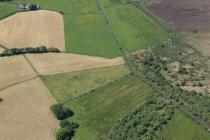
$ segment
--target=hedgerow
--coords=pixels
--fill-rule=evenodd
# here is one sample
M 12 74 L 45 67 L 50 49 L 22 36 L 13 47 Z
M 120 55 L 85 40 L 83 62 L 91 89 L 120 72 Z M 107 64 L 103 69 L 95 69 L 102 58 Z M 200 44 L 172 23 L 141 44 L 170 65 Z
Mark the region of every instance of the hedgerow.
M 75 131 L 79 126 L 80 125 L 74 122 L 70 122 L 66 119 L 73 116 L 74 115 L 73 111 L 72 111 L 68 108 L 64 107 L 63 104 L 54 104 L 56 105 L 52 105 L 51 108 L 52 111 L 58 120 L 60 120 L 60 127 L 61 127 L 56 133 L 56 140 L 71 140 L 74 135 Z
M 162 129 L 163 126 L 167 124 L 169 120 L 173 117 L 174 111 L 174 109 L 171 103 L 163 98 L 159 96 L 153 96 L 148 99 L 143 105 L 138 107 L 133 111 L 132 112 L 116 122 L 115 126 L 112 128 L 108 134 L 107 139 L 116 140 L 151 140 L 158 130 Z
M 166 67 L 166 61 L 164 60 L 158 55 L 152 52 L 151 52 L 147 54 L 146 53 L 143 59 L 138 59 L 138 57 L 134 56 L 133 57 L 133 62 L 135 66 L 137 71 L 141 73 L 141 77 L 143 77 L 151 86 L 159 91 L 168 97 L 175 102 L 180 106 L 185 109 L 185 111 L 189 113 L 187 114 L 192 114 L 200 123 L 200 119 L 202 119 L 206 123 L 210 124 L 210 96 L 199 93 L 197 93 L 194 91 L 188 91 L 182 90 L 179 86 L 171 84 L 164 76 L 162 73 L 165 69 L 163 68 Z
M 25 48 L 13 48 L 4 50 L 1 54 L 0 52 L 0 57 L 11 56 L 15 55 L 19 55 L 29 53 L 35 54 L 38 53 L 46 53 L 51 52 L 58 53 L 60 52 L 59 49 L 55 48 L 48 48 L 44 46 L 39 46 L 41 47 L 31 48 L 33 47 Z

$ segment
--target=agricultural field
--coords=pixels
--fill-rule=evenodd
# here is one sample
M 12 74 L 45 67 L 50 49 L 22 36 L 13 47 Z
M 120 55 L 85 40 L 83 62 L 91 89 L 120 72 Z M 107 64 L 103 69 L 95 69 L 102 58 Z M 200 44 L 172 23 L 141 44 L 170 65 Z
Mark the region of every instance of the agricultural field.
M 158 136 L 154 139 L 157 140 L 169 140 L 167 139 L 174 140 L 210 140 L 210 134 L 202 127 L 198 124 L 196 123 L 190 118 L 186 115 L 182 111 L 176 110 L 173 118 L 166 127 L 163 128 L 162 132 L 159 132 Z
M 54 53 L 50 53 L 46 54 L 27 54 L 26 57 L 34 67 L 40 76 L 41 75 L 49 75 L 62 73 L 69 72 L 77 71 L 95 68 L 105 67 L 119 65 L 125 64 L 123 58 L 119 57 L 113 59 L 109 59 L 100 57 L 94 57 L 90 56 L 73 54 L 67 53 L 58 53 L 60 54 Z
M 28 63 L 24 58 L 23 56 L 14 56 L 16 57 L 4 58 L 0 58 L 0 89 L 5 88 L 14 84 L 28 80 L 33 78 L 37 76 L 33 69 L 32 69 Z
M 133 76 L 127 76 L 112 83 L 108 84 L 93 91 L 82 97 L 66 103 L 65 106 L 70 108 L 75 112 L 75 116 L 69 119 L 72 121 L 78 122 L 80 126 L 77 131 L 75 135 L 74 140 L 83 140 L 87 138 L 93 140 L 97 139 L 106 134 L 113 125 L 116 120 L 125 115 L 138 105 L 142 104 L 146 98 L 153 94 L 153 90 L 149 87 L 143 82 L 137 78 Z
M 16 11 L 16 5 L 8 3 L 0 3 L 0 19 L 2 19 L 8 16 L 10 16 L 10 15 L 15 13 Z
M 126 4 L 127 1 L 112 1 L 108 0 L 98 1 L 92 0 L 84 1 L 80 1 L 70 0 L 72 1 L 65 0 L 61 2 L 56 0 L 48 0 L 44 1 L 38 0 L 29 0 L 26 2 L 36 3 L 41 5 L 42 9 L 52 10 L 63 13 L 64 20 L 65 44 L 65 48 L 66 52 L 89 55 L 94 56 L 99 56 L 109 58 L 113 58 L 121 55 L 119 47 L 126 47 L 130 52 L 143 48 L 156 46 L 168 38 L 169 34 L 158 24 L 154 21 L 147 15 L 143 12 L 130 4 Z M 19 1 L 17 0 L 14 2 L 9 3 L 11 4 L 15 4 Z
M 162 27 L 143 12 L 138 9 L 134 6 L 130 5 L 118 5 L 120 6 L 116 6 L 109 8 L 105 9 L 107 15 L 110 20 L 110 24 L 112 24 L 113 28 L 114 29 L 119 40 L 123 47 L 127 49 L 131 52 L 136 51 L 143 48 L 154 47 L 159 45 L 169 37 L 169 33 Z
M 128 140 L 134 138 L 153 138 L 157 140 L 210 140 L 210 135 L 206 129 L 210 129 L 209 101 L 210 97 L 205 94 L 210 93 L 210 77 L 209 38 L 210 3 L 206 0 L 201 1 L 191 0 L 142 0 L 138 1 L 124 0 L 14 0 L 0 3 L 0 53 L 6 48 L 11 49 L 7 56 L 0 54 L 0 115 L 0 139 L 5 140 L 90 140 L 102 140 L 114 136 L 109 132 L 113 131 L 116 138 L 120 138 L 119 133 Z M 42 45 L 59 49 L 58 53 L 41 52 L 35 54 L 31 51 L 18 52 L 17 48 L 38 47 Z M 17 4 L 21 2 L 40 5 L 42 10 L 34 11 L 25 11 L 17 8 Z M 14 50 L 18 56 L 12 56 Z M 121 125 L 121 121 L 125 126 Z
M 21 12 L 0 21 L 0 44 L 7 47 L 8 48 L 12 48 L 16 47 L 17 48 L 36 47 L 43 46 L 57 48 L 61 51 L 65 51 L 64 30 L 64 26 L 63 19 L 62 15 L 52 11 L 38 10 L 40 11 L 30 12 Z
M 0 91 L 0 97 L 4 100 L 0 105 L 0 126 L 1 124 L 0 131 L 0 140 L 36 140 L 38 139 L 43 140 L 55 140 L 55 133 L 58 128 L 58 123 L 53 115 L 50 110 L 50 106 L 56 102 L 52 97 L 48 90 L 39 78 L 37 78 L 32 80 L 20 83 L 6 89 Z
M 67 100 L 71 100 L 75 98 L 83 95 L 88 92 L 106 84 L 118 79 L 126 75 L 128 75 L 128 70 L 126 66 L 120 65 L 121 66 L 116 66 L 101 68 L 86 70 L 61 74 L 52 75 L 46 76 L 42 76 L 42 79 L 45 84 L 51 92 L 56 99 L 61 102 L 63 102 Z

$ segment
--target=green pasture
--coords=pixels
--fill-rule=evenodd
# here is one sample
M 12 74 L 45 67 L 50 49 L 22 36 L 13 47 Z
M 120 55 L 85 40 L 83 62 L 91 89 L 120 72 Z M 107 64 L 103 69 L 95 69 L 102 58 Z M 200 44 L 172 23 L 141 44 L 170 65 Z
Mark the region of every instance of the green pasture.
M 114 125 L 115 121 L 122 117 L 132 110 L 138 105 L 142 104 L 147 97 L 153 94 L 153 90 L 147 85 L 139 79 L 133 76 L 126 76 L 112 83 L 108 84 L 93 91 L 84 96 L 77 99 L 69 102 L 64 105 L 73 110 L 75 114 L 70 120 L 71 121 L 79 122 L 80 126 L 76 131 L 76 133 L 73 139 L 76 140 L 82 140 L 86 139 L 95 140 L 103 135 L 105 135 L 110 129 Z
M 165 128 L 163 128 L 162 132 L 159 133 L 157 138 L 154 140 L 210 140 L 210 134 L 205 129 L 190 118 L 183 112 L 178 110 L 176 110 L 173 118 Z
M 102 68 L 87 70 L 76 72 L 67 73 L 54 75 L 48 76 L 42 76 L 42 79 L 50 91 L 57 100 L 62 102 L 62 101 L 74 99 L 76 97 L 78 97 L 90 91 L 108 83 L 120 78 L 128 74 L 128 70 L 127 67 L 123 66 L 114 66 L 112 67 Z

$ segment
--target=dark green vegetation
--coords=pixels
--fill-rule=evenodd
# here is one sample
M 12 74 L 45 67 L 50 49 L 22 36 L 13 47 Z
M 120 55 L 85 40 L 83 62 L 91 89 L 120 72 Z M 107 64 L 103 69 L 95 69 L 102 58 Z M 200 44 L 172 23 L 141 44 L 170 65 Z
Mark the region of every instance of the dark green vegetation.
M 0 52 L 0 57 L 11 56 L 15 55 L 19 55 L 29 53 L 35 54 L 38 53 L 47 53 L 52 52 L 57 53 L 61 52 L 56 48 L 47 48 L 44 46 L 39 46 L 41 47 L 31 48 L 32 47 L 28 48 L 13 48 L 4 50 L 1 54 Z
M 153 96 L 148 99 L 144 104 L 138 107 L 133 111 L 129 114 L 122 118 L 122 119 L 118 120 L 114 127 L 111 130 L 108 135 L 108 139 L 115 140 L 152 140 L 154 135 L 163 128 L 164 124 L 165 126 L 173 116 L 174 112 L 174 110 L 171 103 L 165 99 L 159 96 Z
M 169 34 L 158 24 L 154 21 L 147 15 L 143 12 L 132 5 L 127 3 L 128 2 L 124 0 L 120 1 L 120 0 L 115 1 L 111 0 L 102 0 L 104 1 L 92 0 L 79 1 L 73 0 L 61 0 L 63 1 L 55 0 L 26 0 L 22 2 L 39 4 L 43 9 L 47 9 L 57 11 L 63 14 L 64 18 L 65 26 L 65 37 L 66 51 L 69 52 L 89 55 L 106 57 L 111 58 L 122 55 L 121 54 L 119 47 L 125 47 L 130 51 L 134 51 L 143 48 L 149 47 L 156 46 L 168 38 Z M 0 13 L 3 12 L 2 17 L 3 17 L 14 12 L 15 8 L 12 11 L 9 7 L 5 9 L 5 13 L 0 7 Z M 14 1 L 9 3 L 9 5 L 15 6 L 15 3 L 19 2 L 19 0 Z M 0 3 L 1 8 L 2 3 Z
M 169 124 L 168 124 L 163 128 L 161 132 L 159 132 L 156 138 L 153 139 L 157 140 L 210 140 L 210 134 L 201 126 L 193 121 L 192 119 L 185 115 L 185 113 L 181 111 L 177 110 L 175 110 L 175 113 L 171 121 L 169 121 Z
M 75 131 L 75 129 L 79 127 L 80 126 L 76 123 L 72 122 L 71 123 L 68 121 L 66 119 L 73 116 L 74 114 L 70 109 L 65 107 L 61 104 L 54 104 L 56 105 L 52 105 L 51 108 L 52 111 L 58 120 L 61 120 L 60 125 L 61 128 L 57 131 L 56 136 L 56 140 L 71 140 L 74 135 Z
M 128 70 L 127 67 L 123 66 L 115 66 L 111 67 L 86 70 L 78 72 L 75 72 L 60 74 L 49 76 L 43 76 L 42 79 L 55 98 L 59 101 L 62 101 L 71 100 L 75 98 L 83 95 L 88 92 L 106 84 L 113 81 L 118 79 L 128 74 Z
M 74 113 L 68 108 L 65 107 L 61 104 L 54 104 L 56 105 L 52 105 L 51 108 L 52 111 L 58 120 L 63 120 L 69 117 L 73 116 Z
M 115 121 L 124 116 L 129 112 L 130 112 L 137 106 L 142 104 L 146 98 L 153 94 L 153 90 L 149 87 L 143 82 L 137 78 L 133 76 L 127 76 L 112 83 L 108 84 L 93 91 L 84 96 L 81 97 L 65 104 L 65 106 L 70 108 L 76 113 L 70 120 L 76 122 L 78 122 L 80 126 L 77 131 L 74 138 L 76 140 L 83 140 L 87 138 L 93 140 L 97 139 L 103 135 L 106 135 L 113 125 Z
M 133 57 L 133 61 L 136 67 L 137 71 L 138 71 L 142 73 L 137 73 L 138 76 L 138 74 L 147 81 L 154 88 L 165 96 L 172 100 L 175 104 L 182 108 L 185 112 L 192 116 L 197 122 L 201 123 L 206 127 L 208 127 L 210 123 L 210 112 L 209 108 L 210 100 L 210 96 L 196 93 L 197 92 L 191 91 L 186 91 L 182 90 L 179 86 L 173 85 L 164 77 L 163 72 L 167 70 L 166 63 L 167 62 L 158 55 L 151 52 L 144 57 L 144 59 L 138 59 L 137 55 Z

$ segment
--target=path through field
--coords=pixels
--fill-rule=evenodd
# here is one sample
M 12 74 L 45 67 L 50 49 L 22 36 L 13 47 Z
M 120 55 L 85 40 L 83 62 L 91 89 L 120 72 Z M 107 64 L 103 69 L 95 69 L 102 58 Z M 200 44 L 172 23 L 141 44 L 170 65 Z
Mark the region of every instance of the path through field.
M 25 59 L 23 56 L 15 56 L 13 57 L 4 57 L 0 58 L 0 90 L 7 87 L 20 82 L 31 79 L 37 76 L 33 69 L 31 68 L 29 64 Z

